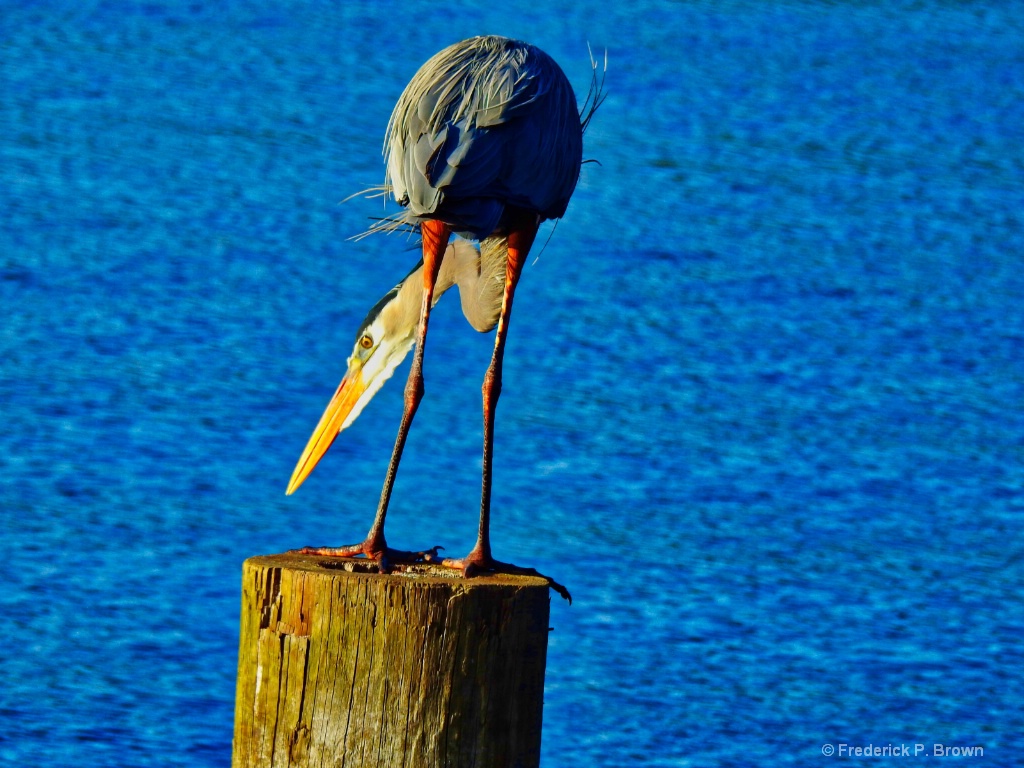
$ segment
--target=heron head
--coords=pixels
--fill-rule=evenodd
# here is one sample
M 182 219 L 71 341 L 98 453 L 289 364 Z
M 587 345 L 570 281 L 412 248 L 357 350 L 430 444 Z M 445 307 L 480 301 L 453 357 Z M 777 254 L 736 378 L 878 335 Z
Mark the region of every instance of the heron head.
M 294 470 L 286 492 L 288 496 L 295 491 L 312 471 L 340 432 L 352 424 L 368 403 L 392 375 L 414 344 L 419 314 L 419 292 L 415 290 L 419 281 L 409 279 L 418 271 L 414 269 L 405 280 L 385 295 L 370 311 L 357 332 L 352 353 L 348 359 L 346 373 L 320 419 Z

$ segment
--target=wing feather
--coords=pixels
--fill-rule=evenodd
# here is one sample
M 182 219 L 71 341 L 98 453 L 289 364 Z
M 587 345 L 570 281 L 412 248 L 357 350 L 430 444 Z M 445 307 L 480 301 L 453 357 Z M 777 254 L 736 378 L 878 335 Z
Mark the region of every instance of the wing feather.
M 394 225 L 436 218 L 450 223 L 456 230 L 479 239 L 491 234 L 498 225 L 506 203 L 527 208 L 548 219 L 562 216 L 577 182 L 582 155 L 582 131 L 573 90 L 556 62 L 534 46 L 498 36 L 467 39 L 440 52 L 421 67 L 401 96 L 389 122 L 385 146 L 389 184 L 397 201 L 407 208 Z

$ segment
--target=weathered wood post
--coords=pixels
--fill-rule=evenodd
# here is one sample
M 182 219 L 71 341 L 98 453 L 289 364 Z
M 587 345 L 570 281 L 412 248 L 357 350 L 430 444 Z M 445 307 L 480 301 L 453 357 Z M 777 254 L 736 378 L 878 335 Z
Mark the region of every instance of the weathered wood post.
M 389 766 L 474 766 L 485 768 L 538 766 L 539 760 L 550 593 L 544 579 L 524 576 L 495 576 L 464 580 L 428 566 L 411 566 L 407 573 L 383 575 L 367 572 L 359 561 L 293 555 L 252 557 L 243 565 L 243 593 L 232 768 L 332 766 L 385 768 Z

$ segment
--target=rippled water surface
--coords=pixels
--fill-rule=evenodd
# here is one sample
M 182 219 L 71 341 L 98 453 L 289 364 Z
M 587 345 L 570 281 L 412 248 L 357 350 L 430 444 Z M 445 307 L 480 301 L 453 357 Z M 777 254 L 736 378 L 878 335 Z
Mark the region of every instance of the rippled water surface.
M 0 646 L 0 762 L 7 765 L 218 766 L 230 762 L 241 560 L 250 555 L 361 538 L 371 518 L 401 409 L 401 385 L 388 386 L 294 497 L 282 493 L 295 460 L 341 374 L 357 322 L 417 258 L 410 242 L 396 236 L 347 241 L 381 211 L 378 201 L 338 201 L 383 179 L 380 145 L 392 104 L 413 72 L 435 50 L 471 34 L 500 33 L 531 40 L 554 55 L 583 95 L 590 75 L 587 47 L 608 52 L 607 99 L 586 135 L 587 164 L 568 214 L 527 269 L 517 297 L 498 421 L 494 542 L 498 556 L 533 564 L 571 586 L 575 604 L 553 603 L 542 762 L 547 766 L 821 765 L 822 745 L 982 745 L 987 765 L 1018 765 L 1024 750 L 1024 545 L 1024 318 L 1024 16 L 1018 3 L 503 3 L 283 3 L 36 3 L 6 8 L 0 18 L 0 483 L 5 641 Z M 437 307 L 426 364 L 427 389 L 396 488 L 388 536 L 399 547 L 443 543 L 457 554 L 473 543 L 479 478 L 479 388 L 491 341 L 468 328 L 450 297 Z

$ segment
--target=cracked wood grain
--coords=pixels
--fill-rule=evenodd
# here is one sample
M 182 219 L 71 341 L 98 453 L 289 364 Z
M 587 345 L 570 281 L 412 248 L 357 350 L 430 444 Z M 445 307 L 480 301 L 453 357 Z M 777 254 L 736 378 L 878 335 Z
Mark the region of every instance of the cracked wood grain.
M 549 589 L 544 579 L 519 576 L 497 576 L 465 580 L 424 567 L 390 575 L 363 572 L 361 565 L 293 554 L 250 558 L 243 566 L 243 590 L 233 758 L 233 768 L 259 768 L 464 767 L 538 766 L 539 758 L 549 611 Z

